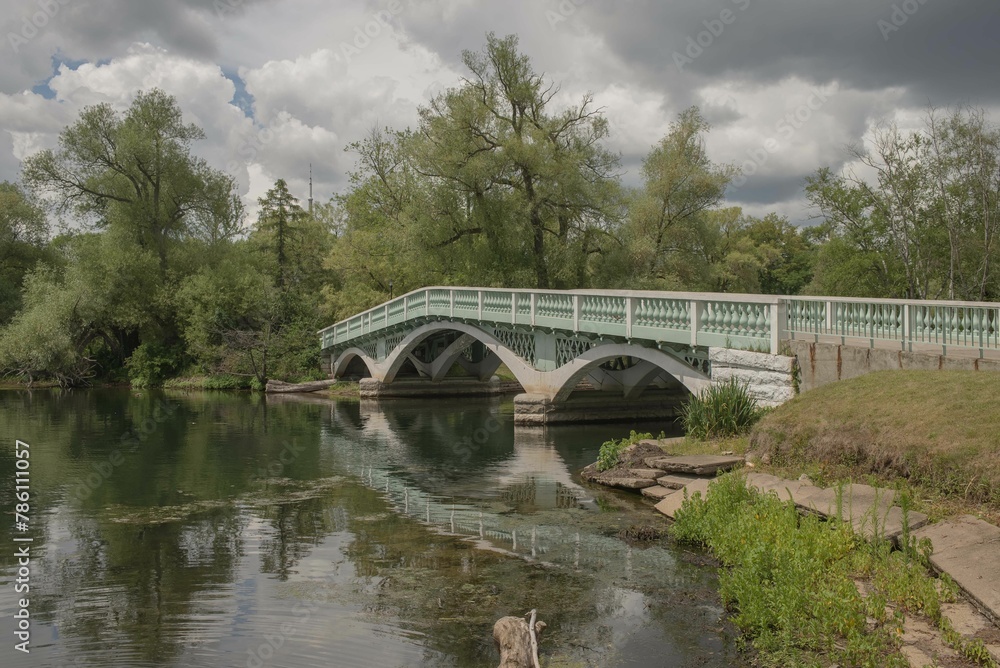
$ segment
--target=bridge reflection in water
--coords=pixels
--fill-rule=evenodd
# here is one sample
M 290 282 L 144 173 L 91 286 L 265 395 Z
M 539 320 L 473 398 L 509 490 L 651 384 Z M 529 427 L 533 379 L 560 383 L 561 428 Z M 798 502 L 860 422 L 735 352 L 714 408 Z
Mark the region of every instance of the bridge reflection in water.
M 427 411 L 417 402 L 394 402 L 389 410 L 375 400 L 357 404 L 332 403 L 322 439 L 342 462 L 350 461 L 348 472 L 364 485 L 381 493 L 395 512 L 422 523 L 441 534 L 465 537 L 480 547 L 546 565 L 590 571 L 603 570 L 627 582 L 637 577 L 654 579 L 662 585 L 691 586 L 698 577 L 688 565 L 679 564 L 672 552 L 661 549 L 636 549 L 614 536 L 616 525 L 606 523 L 614 513 L 601 513 L 601 500 L 576 481 L 571 473 L 589 462 L 585 458 L 556 447 L 551 436 L 553 428 L 514 426 L 512 441 L 510 407 L 497 400 L 463 401 L 461 411 Z M 473 450 L 469 451 L 462 424 L 495 425 L 495 429 L 474 427 Z M 575 526 L 566 522 L 566 509 L 579 509 L 579 524 Z M 642 503 L 624 495 L 612 503 Z M 432 444 L 423 451 L 415 442 Z M 655 524 L 663 520 L 651 515 L 648 520 Z M 590 439 L 597 437 L 589 427 Z M 424 436 L 413 440 L 415 432 Z

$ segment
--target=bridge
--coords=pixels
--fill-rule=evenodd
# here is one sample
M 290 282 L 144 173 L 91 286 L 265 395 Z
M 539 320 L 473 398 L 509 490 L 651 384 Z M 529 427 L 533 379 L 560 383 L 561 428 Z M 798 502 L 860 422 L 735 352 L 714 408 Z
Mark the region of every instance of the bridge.
M 362 397 L 496 392 L 501 387 L 494 375 L 503 364 L 524 391 L 515 398 L 516 421 L 523 424 L 594 419 L 636 419 L 674 415 L 683 397 L 734 377 L 746 383 L 762 405 L 777 405 L 791 398 L 798 389 L 881 368 L 967 368 L 1000 370 L 1000 304 L 990 303 L 673 292 L 516 290 L 460 287 L 421 288 L 319 331 L 322 350 L 333 378 L 360 377 Z

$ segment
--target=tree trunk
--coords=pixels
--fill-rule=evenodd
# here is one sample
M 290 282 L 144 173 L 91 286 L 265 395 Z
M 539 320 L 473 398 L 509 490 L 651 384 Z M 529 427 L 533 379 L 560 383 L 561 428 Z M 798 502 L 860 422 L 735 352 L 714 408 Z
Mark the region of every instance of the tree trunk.
M 265 390 L 266 393 L 306 393 L 319 391 L 335 385 L 339 381 L 332 379 L 328 379 L 303 383 L 288 383 L 272 379 L 267 382 Z
M 535 629 L 534 638 L 529 626 L 529 622 L 520 617 L 507 616 L 498 620 L 494 626 L 493 633 L 494 640 L 500 655 L 501 662 L 499 668 L 534 668 L 538 667 L 537 658 L 537 638 L 547 625 L 540 621 L 534 622 Z M 531 615 L 531 620 L 535 621 L 534 609 Z

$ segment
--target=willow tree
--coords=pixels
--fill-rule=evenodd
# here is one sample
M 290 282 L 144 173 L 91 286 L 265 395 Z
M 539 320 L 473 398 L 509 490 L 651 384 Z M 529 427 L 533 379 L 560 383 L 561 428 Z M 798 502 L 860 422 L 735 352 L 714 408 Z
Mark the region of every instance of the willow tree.
M 462 59 L 469 72 L 462 84 L 435 97 L 420 113 L 421 120 L 412 154 L 417 172 L 431 179 L 435 189 L 444 190 L 431 201 L 449 210 L 431 218 L 429 240 L 443 248 L 459 243 L 483 245 L 485 262 L 514 264 L 506 271 L 509 282 L 518 282 L 518 270 L 526 270 L 534 287 L 578 286 L 586 278 L 579 273 L 589 255 L 599 250 L 603 235 L 616 214 L 619 158 L 604 148 L 601 142 L 608 134 L 608 122 L 588 93 L 578 104 L 558 109 L 555 100 L 560 88 L 535 72 L 528 57 L 519 52 L 516 35 L 500 39 L 491 33 L 482 52 L 464 51 Z

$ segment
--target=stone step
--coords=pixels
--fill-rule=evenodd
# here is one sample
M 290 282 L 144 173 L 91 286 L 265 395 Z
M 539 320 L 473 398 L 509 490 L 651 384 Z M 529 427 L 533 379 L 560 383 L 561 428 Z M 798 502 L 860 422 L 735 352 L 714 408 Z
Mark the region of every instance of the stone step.
M 970 515 L 965 515 L 953 519 L 928 525 L 913 532 L 916 539 L 928 538 L 934 547 L 930 560 L 935 569 L 946 572 L 981 610 L 995 623 L 1000 622 L 1000 528 Z
M 657 479 L 657 483 L 661 486 L 674 490 L 681 489 L 687 485 L 695 481 L 703 478 L 693 474 L 675 473 L 663 475 Z
M 747 484 L 764 494 L 773 492 L 783 501 L 793 500 L 798 496 L 820 489 L 809 483 L 796 480 L 789 480 L 768 474 L 756 473 L 748 473 L 747 478 Z
M 663 470 L 652 468 L 635 468 L 631 469 L 628 469 L 628 473 L 633 477 L 655 480 L 664 474 Z
M 734 456 L 708 455 L 688 455 L 686 456 L 661 456 L 645 458 L 644 462 L 647 467 L 658 469 L 668 472 L 691 473 L 701 475 L 707 475 L 742 467 L 745 462 L 742 457 Z
M 641 491 L 643 496 L 656 500 L 660 500 L 666 496 L 675 492 L 677 490 L 657 485 L 644 488 Z
M 685 499 L 691 497 L 696 493 L 700 493 L 702 497 L 707 495 L 709 487 L 711 481 L 707 479 L 700 479 L 691 483 L 681 490 L 677 490 L 665 496 L 655 507 L 660 512 L 673 520 L 677 512 L 681 507 Z

